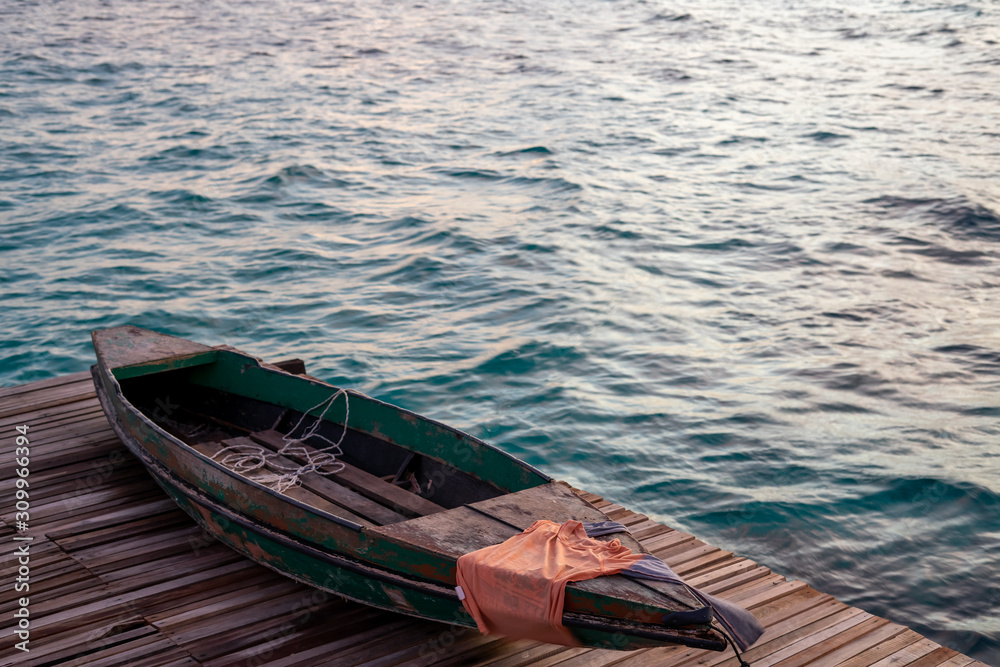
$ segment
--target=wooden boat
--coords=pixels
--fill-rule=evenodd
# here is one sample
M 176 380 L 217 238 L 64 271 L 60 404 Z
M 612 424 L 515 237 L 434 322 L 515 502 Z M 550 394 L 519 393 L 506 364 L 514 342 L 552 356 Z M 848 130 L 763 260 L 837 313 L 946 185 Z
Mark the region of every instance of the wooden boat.
M 451 624 L 476 627 L 455 591 L 457 557 L 502 541 L 529 527 L 536 519 L 602 521 L 608 518 L 563 484 L 481 440 L 427 418 L 349 390 L 345 400 L 329 401 L 339 389 L 304 374 L 304 368 L 280 368 L 226 346 L 212 347 L 130 326 L 93 332 L 98 364 L 91 368 L 100 401 L 118 436 L 148 469 L 158 484 L 189 514 L 217 539 L 257 562 L 301 582 L 368 605 Z M 681 584 L 637 581 L 616 574 L 567 585 L 564 622 L 582 645 L 628 650 L 674 643 L 722 651 L 726 638 L 711 625 L 704 606 Z M 219 462 L 221 448 L 252 445 L 274 453 L 283 446 L 282 436 L 303 420 L 318 427 L 313 438 L 342 439 L 341 472 L 328 476 L 310 472 L 282 493 L 265 482 L 266 469 L 240 473 Z M 636 552 L 646 551 L 631 535 L 613 535 Z M 267 465 L 298 464 L 291 456 L 273 456 Z

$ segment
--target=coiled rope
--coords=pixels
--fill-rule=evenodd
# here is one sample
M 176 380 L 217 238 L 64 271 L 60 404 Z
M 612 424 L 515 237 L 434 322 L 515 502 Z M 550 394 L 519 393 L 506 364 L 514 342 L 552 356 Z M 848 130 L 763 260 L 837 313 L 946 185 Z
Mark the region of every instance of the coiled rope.
M 304 413 L 297 423 L 282 439 L 285 444 L 278 452 L 271 452 L 258 445 L 232 445 L 222 448 L 212 456 L 213 460 L 242 475 L 268 467 L 270 471 L 252 478 L 257 482 L 273 488 L 280 493 L 299 484 L 301 476 L 313 472 L 322 475 L 331 475 L 342 471 L 346 465 L 338 459 L 343 455 L 341 445 L 347 433 L 350 408 L 347 390 L 342 389 Z M 344 428 L 336 443 L 318 433 L 324 417 L 342 394 L 344 398 L 345 406 Z M 310 413 L 320 408 L 324 409 L 315 422 L 298 437 L 293 436 Z M 304 465 L 292 466 L 276 461 L 279 456 L 287 456 L 305 460 Z M 308 447 L 303 443 L 314 437 L 326 442 L 329 446 L 319 449 Z

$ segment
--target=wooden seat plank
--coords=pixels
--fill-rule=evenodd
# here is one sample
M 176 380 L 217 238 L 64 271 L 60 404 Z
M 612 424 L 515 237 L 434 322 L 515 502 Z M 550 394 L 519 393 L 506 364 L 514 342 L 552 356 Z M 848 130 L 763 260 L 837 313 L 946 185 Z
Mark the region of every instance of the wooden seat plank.
M 425 498 L 389 483 L 374 475 L 341 461 L 344 466 L 343 470 L 330 476 L 336 481 L 353 490 L 391 508 L 395 511 L 421 516 L 443 511 L 445 508 Z M 276 451 L 285 446 L 282 433 L 272 430 L 249 434 L 251 439 Z M 303 444 L 307 451 L 316 452 L 314 448 Z M 301 462 L 300 457 L 290 456 L 288 458 Z
M 285 494 L 309 505 L 364 526 L 383 525 L 406 520 L 406 517 L 366 498 L 322 475 L 315 473 L 308 473 L 300 476 L 301 487 L 295 486 L 285 490 Z M 225 446 L 241 446 L 258 447 L 262 446 L 246 437 L 226 439 L 220 443 L 200 443 L 194 447 L 208 456 L 213 456 Z M 285 467 L 293 467 L 297 465 L 286 457 L 275 454 L 272 460 Z

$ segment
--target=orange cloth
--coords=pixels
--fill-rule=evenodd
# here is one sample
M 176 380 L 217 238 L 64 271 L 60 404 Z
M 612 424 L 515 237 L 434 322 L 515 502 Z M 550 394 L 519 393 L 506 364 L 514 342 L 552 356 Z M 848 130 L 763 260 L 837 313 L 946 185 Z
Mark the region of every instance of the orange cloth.
M 502 543 L 461 556 L 458 560 L 457 580 L 465 596 L 463 603 L 476 622 L 480 632 L 571 646 L 581 645 L 562 623 L 566 583 L 591 579 L 604 574 L 617 574 L 645 556 L 633 553 L 617 539 L 607 542 L 587 537 L 582 522 L 571 520 L 561 525 L 547 520 L 538 520 L 527 530 Z

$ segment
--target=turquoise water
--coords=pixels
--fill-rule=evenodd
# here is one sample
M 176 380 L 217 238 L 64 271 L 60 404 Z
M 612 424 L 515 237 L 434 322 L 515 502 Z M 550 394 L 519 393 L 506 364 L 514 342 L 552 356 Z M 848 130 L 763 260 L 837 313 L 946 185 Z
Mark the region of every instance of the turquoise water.
M 127 322 L 275 358 L 304 357 L 312 373 L 454 424 L 557 476 L 746 556 L 994 665 L 1000 665 L 1000 341 L 997 334 L 1000 281 L 1000 6 L 985 2 L 782 0 L 480 2 L 233 0 L 202 3 L 40 0 L 0 6 L 0 263 L 1 385 L 11 385 L 86 369 L 93 360 L 88 331 Z

